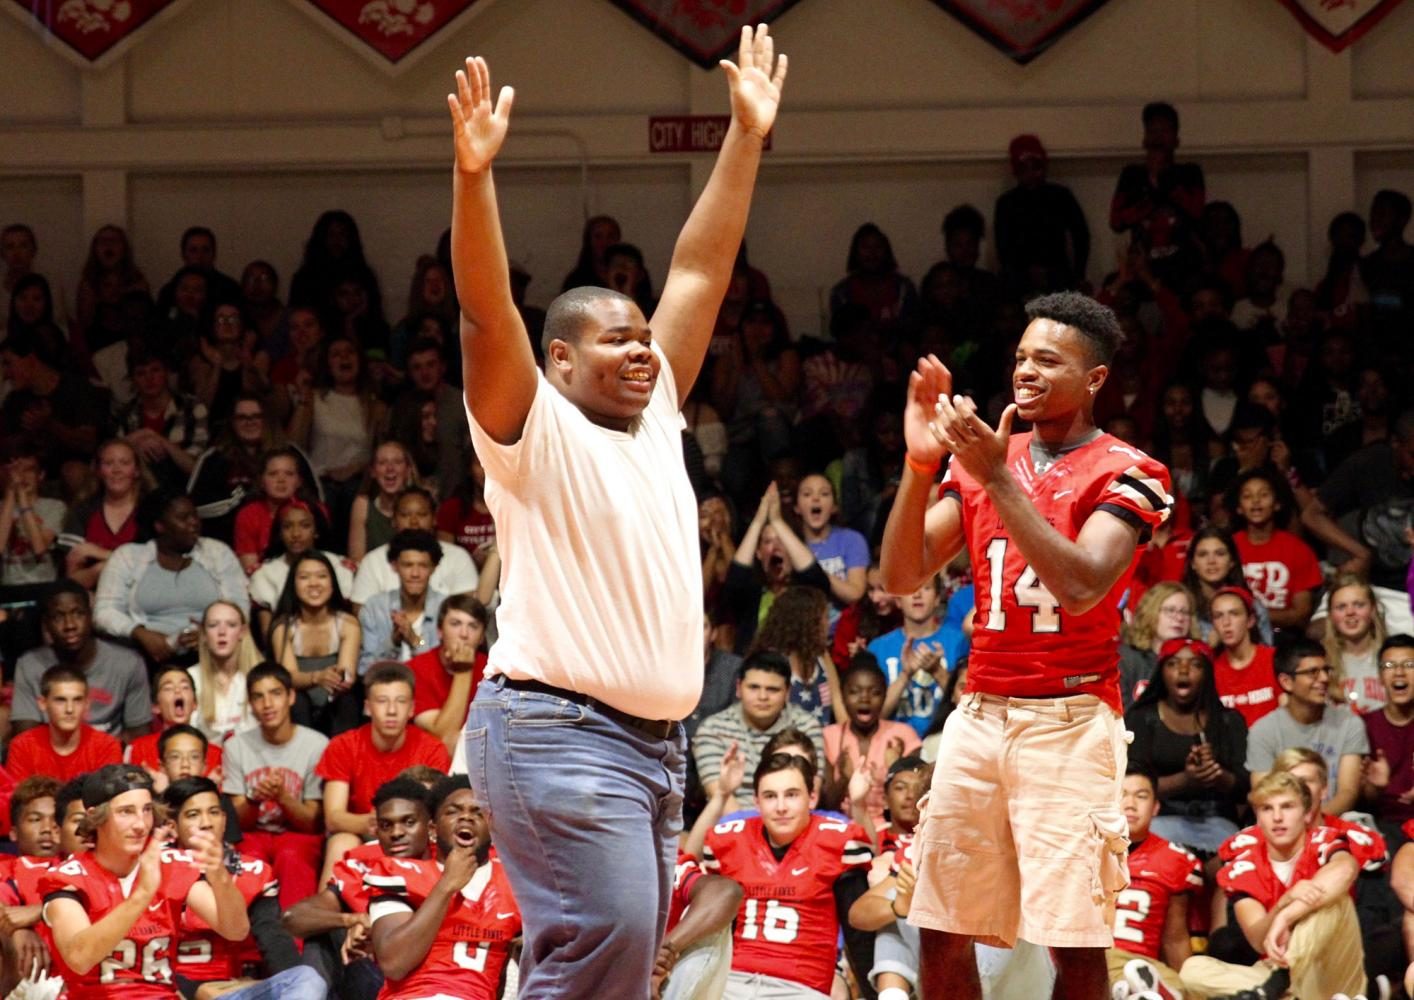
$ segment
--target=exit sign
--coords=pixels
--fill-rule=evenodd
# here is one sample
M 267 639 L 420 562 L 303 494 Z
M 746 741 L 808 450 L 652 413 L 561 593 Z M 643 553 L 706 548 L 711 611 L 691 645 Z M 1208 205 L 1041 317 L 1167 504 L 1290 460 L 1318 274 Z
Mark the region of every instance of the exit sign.
M 731 117 L 726 115 L 653 116 L 649 118 L 649 151 L 655 153 L 684 153 L 717 152 L 720 148 L 730 125 Z M 764 149 L 770 150 L 772 143 L 772 135 L 768 134 L 763 145 Z

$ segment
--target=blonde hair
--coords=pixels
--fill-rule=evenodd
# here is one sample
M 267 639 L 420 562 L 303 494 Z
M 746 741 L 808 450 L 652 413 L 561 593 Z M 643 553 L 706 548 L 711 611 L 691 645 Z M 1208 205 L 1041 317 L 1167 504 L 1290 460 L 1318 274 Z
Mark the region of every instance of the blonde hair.
M 218 599 L 207 606 L 202 615 L 202 627 L 196 667 L 201 680 L 198 701 L 200 716 L 208 727 L 216 725 L 216 667 L 205 639 L 206 618 L 212 608 L 225 605 L 235 610 L 242 623 L 246 628 L 235 652 L 236 664 L 242 690 L 244 689 L 244 679 L 263 659 L 252 638 L 247 617 L 239 606 L 228 600 Z
M 1329 600 L 1321 640 L 1332 675 L 1330 684 L 1331 700 L 1336 703 L 1344 703 L 1344 685 L 1345 675 L 1343 655 L 1345 642 L 1334 627 L 1334 599 L 1339 590 L 1349 587 L 1358 587 L 1364 591 L 1372 609 L 1370 628 L 1373 647 L 1377 650 L 1388 634 L 1382 606 L 1370 583 L 1362 576 L 1352 573 L 1342 573 L 1336 577 L 1329 589 Z
M 1200 638 L 1197 620 L 1198 603 L 1192 592 L 1183 584 L 1171 581 L 1163 581 L 1152 586 L 1137 603 L 1132 619 L 1122 629 L 1122 640 L 1134 649 L 1153 650 L 1156 644 L 1158 622 L 1161 605 L 1169 598 L 1180 593 L 1188 597 L 1190 613 L 1188 638 Z
M 1313 805 L 1311 793 L 1306 784 L 1288 771 L 1273 770 L 1264 775 L 1261 780 L 1254 784 L 1248 797 L 1251 805 L 1255 807 L 1265 803 L 1279 795 L 1290 795 L 1299 799 L 1303 807 L 1303 813 L 1309 813 Z
M 1275 758 L 1272 767 L 1273 772 L 1291 773 L 1296 767 L 1307 764 L 1316 766 L 1321 776 L 1323 783 L 1329 780 L 1329 770 L 1327 762 L 1322 755 L 1311 749 L 1304 747 L 1293 747 L 1282 751 Z

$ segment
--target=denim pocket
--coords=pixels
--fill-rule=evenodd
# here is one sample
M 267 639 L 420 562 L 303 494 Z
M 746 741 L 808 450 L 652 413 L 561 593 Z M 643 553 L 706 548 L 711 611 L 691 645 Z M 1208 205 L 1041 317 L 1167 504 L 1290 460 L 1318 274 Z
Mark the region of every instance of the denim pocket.
M 584 721 L 587 715 L 587 708 L 569 700 L 551 695 L 535 693 L 518 693 L 507 702 L 507 724 L 510 729 L 535 728 L 575 725 Z
M 487 728 L 467 729 L 462 735 L 468 781 L 479 802 L 487 808 L 491 808 L 488 797 L 489 789 L 487 783 L 486 765 L 487 747 Z

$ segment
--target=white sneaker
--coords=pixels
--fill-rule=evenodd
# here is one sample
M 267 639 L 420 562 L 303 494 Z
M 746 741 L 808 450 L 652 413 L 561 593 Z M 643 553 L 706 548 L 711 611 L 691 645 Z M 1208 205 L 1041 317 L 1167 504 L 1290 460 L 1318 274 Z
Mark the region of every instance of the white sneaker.
M 1163 984 L 1157 969 L 1150 961 L 1143 959 L 1134 959 L 1126 963 L 1123 970 L 1124 977 L 1131 990 L 1131 996 L 1142 994 L 1149 994 L 1160 1000 L 1172 997 L 1171 992 Z

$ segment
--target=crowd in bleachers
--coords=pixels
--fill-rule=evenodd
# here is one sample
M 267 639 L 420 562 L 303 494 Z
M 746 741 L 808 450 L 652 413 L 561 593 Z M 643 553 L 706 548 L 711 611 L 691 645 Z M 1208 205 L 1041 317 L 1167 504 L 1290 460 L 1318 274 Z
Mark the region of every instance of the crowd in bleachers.
M 1178 160 L 1179 113 L 1158 103 L 1142 112 L 1143 157 L 1119 175 L 1107 224 L 1127 249 L 1097 284 L 1089 221 L 1068 188 L 1050 179 L 1042 140 L 1019 135 L 1008 150 L 1015 182 L 987 216 L 969 204 L 940 212 L 942 258 L 914 284 L 877 225 L 859 225 L 829 296 L 828 336 L 794 335 L 770 292 L 769 262 L 739 254 L 702 375 L 684 405 L 686 462 L 698 498 L 706 620 L 702 664 L 663 664 L 665 670 L 703 670 L 704 696 L 686 721 L 692 754 L 677 903 L 656 986 L 664 996 L 701 996 L 735 941 L 735 969 L 786 977 L 817 994 L 906 1000 L 916 986 L 917 937 L 906 922 L 913 879 L 910 846 L 943 722 L 965 693 L 973 586 L 965 555 L 912 595 L 888 595 L 878 576 L 879 544 L 902 469 L 904 384 L 918 357 L 935 353 L 993 423 L 1011 397 L 1009 368 L 1031 296 L 1082 289 L 1113 308 L 1127 336 L 1094 406 L 1101 428 L 1170 468 L 1176 513 L 1144 550 L 1127 596 L 1118 670 L 1132 743 L 1125 793 L 1135 887 L 1162 867 L 1166 882 L 1121 897 L 1111 975 L 1127 988 L 1211 996 L 1289 985 L 1260 960 L 1276 913 L 1330 941 L 1321 968 L 1360 972 L 1351 994 L 1404 980 L 1414 935 L 1414 625 L 1410 605 L 1414 502 L 1414 267 L 1408 195 L 1388 189 L 1329 222 L 1329 264 L 1313 288 L 1286 275 L 1280 246 L 1245 239 L 1239 206 L 1208 198 L 1200 164 Z M 0 854 L 0 996 L 37 964 L 87 985 L 81 960 L 54 943 L 76 915 L 41 901 L 83 893 L 55 882 L 72 854 L 84 880 L 119 841 L 112 802 L 142 792 L 171 810 L 174 850 L 215 889 L 189 889 L 156 972 L 115 952 L 101 967 L 198 996 L 367 996 L 416 972 L 369 918 L 388 912 L 386 857 L 422 860 L 474 841 L 486 866 L 485 824 L 451 784 L 460 732 L 494 638 L 500 555 L 464 413 L 458 315 L 447 236 L 431 233 L 405 298 L 385 297 L 353 215 L 339 209 L 320 215 L 288 282 L 262 259 L 226 275 L 213 231 L 194 225 L 180 238 L 181 267 L 158 285 L 139 264 L 121 227 L 103 226 L 74 274 L 38 254 L 46 234 L 16 220 L 0 229 L 0 477 L 0 642 L 5 684 L 0 702 L 0 830 L 14 855 Z M 741 901 L 742 849 L 733 837 L 766 805 L 803 844 L 810 808 L 834 814 L 800 851 L 838 903 L 799 918 Z M 590 218 L 564 286 L 601 285 L 630 295 L 651 315 L 655 291 L 642 254 L 612 217 Z M 1044 954 L 978 952 L 991 996 L 1043 995 L 1050 971 Z M 514 926 L 478 972 L 514 995 Z M 524 303 L 530 276 L 514 265 L 510 279 L 538 357 L 544 313 Z M 1292 874 L 1288 861 L 1322 849 L 1360 863 Z M 245 927 L 223 905 L 223 865 L 245 894 Z M 1279 890 L 1268 899 L 1241 878 L 1257 854 Z M 1300 844 L 1270 832 L 1281 803 L 1299 812 Z M 186 966 L 183 942 L 246 940 Z M 1313 878 L 1338 906 L 1291 902 Z

